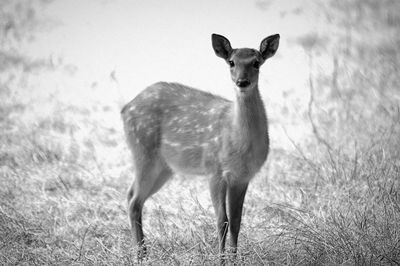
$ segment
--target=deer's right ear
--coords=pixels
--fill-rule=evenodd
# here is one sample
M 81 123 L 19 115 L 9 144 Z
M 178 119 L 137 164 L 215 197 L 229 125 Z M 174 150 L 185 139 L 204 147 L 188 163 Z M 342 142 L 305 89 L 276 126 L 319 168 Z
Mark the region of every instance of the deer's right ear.
M 228 59 L 232 52 L 232 48 L 228 39 L 221 35 L 216 34 L 212 34 L 212 45 L 216 55 L 226 60 L 228 60 Z

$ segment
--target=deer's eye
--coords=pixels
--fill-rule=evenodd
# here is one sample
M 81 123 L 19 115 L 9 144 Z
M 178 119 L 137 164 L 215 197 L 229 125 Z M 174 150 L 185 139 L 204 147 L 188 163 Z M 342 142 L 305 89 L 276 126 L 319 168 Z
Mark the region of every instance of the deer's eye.
M 253 66 L 255 69 L 259 69 L 260 68 L 260 64 L 259 61 L 255 61 L 253 62 Z
M 235 65 L 235 63 L 231 60 L 229 60 L 228 62 L 230 66 L 230 67 L 234 67 Z

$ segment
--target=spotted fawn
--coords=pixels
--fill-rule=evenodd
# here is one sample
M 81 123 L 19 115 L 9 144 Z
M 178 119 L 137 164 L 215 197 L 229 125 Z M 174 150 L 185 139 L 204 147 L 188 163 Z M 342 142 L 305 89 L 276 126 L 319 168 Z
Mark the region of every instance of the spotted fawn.
M 229 68 L 235 93 L 234 102 L 221 97 L 177 83 L 160 82 L 148 87 L 122 108 L 121 113 L 128 144 L 133 155 L 135 178 L 128 192 L 128 212 L 132 230 L 138 245 L 138 258 L 142 259 L 146 254 L 142 224 L 142 210 L 146 199 L 159 190 L 174 173 L 186 175 L 205 175 L 209 177 L 210 193 L 216 215 L 220 255 L 224 254 L 228 228 L 231 234 L 230 240 L 232 253 L 236 253 L 244 200 L 249 182 L 259 170 L 266 160 L 269 149 L 268 124 L 265 110 L 258 86 L 260 66 L 277 52 L 280 34 L 272 35 L 262 40 L 259 50 L 247 48 L 233 49 L 228 39 L 218 34 L 212 34 L 212 44 L 215 54 L 225 60 Z

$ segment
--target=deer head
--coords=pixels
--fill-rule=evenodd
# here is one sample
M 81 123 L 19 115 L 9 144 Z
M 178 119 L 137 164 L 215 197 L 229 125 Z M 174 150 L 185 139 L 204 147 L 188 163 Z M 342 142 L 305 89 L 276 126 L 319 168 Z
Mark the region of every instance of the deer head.
M 258 86 L 259 72 L 260 67 L 265 61 L 276 53 L 279 45 L 279 34 L 272 35 L 262 40 L 259 50 L 246 48 L 233 49 L 228 39 L 221 35 L 216 34 L 212 34 L 212 45 L 216 55 L 224 59 L 230 67 L 231 79 L 235 85 L 236 91 L 239 96 L 246 96 L 251 95 L 253 90 Z

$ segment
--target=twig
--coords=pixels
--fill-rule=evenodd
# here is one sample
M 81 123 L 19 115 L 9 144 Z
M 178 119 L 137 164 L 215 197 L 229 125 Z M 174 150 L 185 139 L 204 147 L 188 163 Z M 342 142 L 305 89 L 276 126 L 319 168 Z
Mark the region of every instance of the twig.
M 310 97 L 308 105 L 308 116 L 311 123 L 313 132 L 315 136 L 319 142 L 325 145 L 328 150 L 329 151 L 333 150 L 329 143 L 321 136 L 313 119 L 312 114 L 312 109 L 314 101 L 314 87 L 311 68 L 312 70 L 312 56 L 310 52 L 309 57 L 309 81 Z
M 76 261 L 80 260 L 82 253 L 84 243 L 85 239 L 90 227 L 92 226 L 90 224 L 86 229 L 82 237 L 82 239 L 79 251 L 79 255 L 77 259 L 74 261 Z
M 286 136 L 295 148 L 300 154 L 304 161 L 308 163 L 309 164 L 311 168 L 313 168 L 316 173 L 319 173 L 319 170 L 315 163 L 313 162 L 308 158 L 307 157 L 301 149 L 288 134 L 286 128 L 282 126 L 282 127 L 284 131 Z
M 63 185 L 64 189 L 64 191 L 62 188 L 62 191 L 64 195 L 64 197 L 68 199 L 71 194 L 70 193 L 69 187 L 68 186 L 62 178 L 60 174 L 58 175 L 57 176 L 61 184 Z
M 319 132 L 315 123 L 312 116 L 314 99 L 314 85 L 312 75 L 312 55 L 310 51 L 309 56 L 309 81 L 310 97 L 308 105 L 308 115 L 312 128 L 314 136 L 315 136 L 319 143 L 323 144 L 326 148 L 332 165 L 337 173 L 338 172 L 337 165 L 337 164 L 333 158 L 331 151 L 333 150 L 333 149 L 326 139 L 324 139 Z
M 262 265 L 266 265 L 263 260 L 259 253 L 258 251 L 257 253 L 257 251 L 253 245 L 251 245 L 252 248 L 254 252 L 255 253 L 262 264 Z
M 120 256 L 105 246 L 103 242 L 97 238 L 96 237 L 96 241 L 100 244 L 103 249 L 104 250 L 105 250 L 110 253 L 116 256 L 116 257 Z

